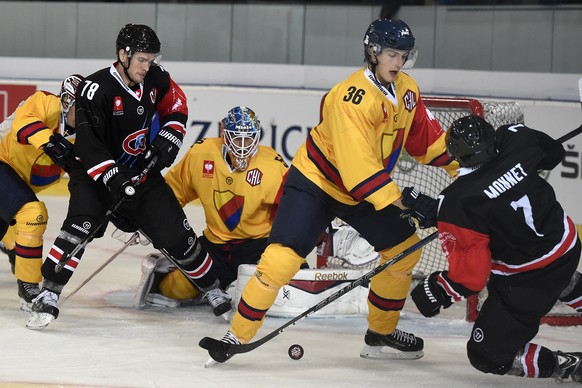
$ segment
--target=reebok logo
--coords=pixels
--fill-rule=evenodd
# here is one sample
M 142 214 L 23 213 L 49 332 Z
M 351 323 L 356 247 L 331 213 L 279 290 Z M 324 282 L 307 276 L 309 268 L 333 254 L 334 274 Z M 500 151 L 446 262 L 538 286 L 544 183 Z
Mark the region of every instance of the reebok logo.
M 339 281 L 348 280 L 348 276 L 347 272 L 339 273 L 335 272 L 329 273 L 321 273 L 317 272 L 314 277 L 314 280 L 319 281 L 328 281 L 332 280 L 335 281 Z

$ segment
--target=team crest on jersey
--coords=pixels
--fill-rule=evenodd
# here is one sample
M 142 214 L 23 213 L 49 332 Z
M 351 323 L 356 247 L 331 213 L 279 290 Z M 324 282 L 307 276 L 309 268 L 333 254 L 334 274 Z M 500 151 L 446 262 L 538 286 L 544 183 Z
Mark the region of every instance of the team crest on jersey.
M 128 154 L 133 156 L 138 155 L 143 152 L 146 148 L 146 142 L 148 130 L 149 129 L 145 128 L 135 132 L 131 134 L 125 138 L 122 144 L 123 151 Z
M 156 104 L 155 103 L 157 96 L 157 88 L 153 88 L 150 92 L 149 94 L 150 100 L 152 104 Z
M 54 164 L 50 158 L 46 154 L 42 153 L 35 161 L 31 167 L 30 180 L 31 185 L 38 186 L 46 186 L 51 184 L 57 181 L 60 177 L 62 171 L 60 167 Z
M 116 96 L 115 98 L 114 96 L 113 110 L 113 114 L 114 116 L 118 115 L 122 115 L 124 114 L 123 109 L 123 104 L 122 99 L 120 96 Z
M 407 111 L 411 112 L 416 106 L 417 101 L 416 100 L 416 93 L 410 90 L 407 90 L 403 97 L 404 106 Z
M 240 222 L 244 203 L 244 197 L 235 194 L 230 191 L 218 192 L 220 191 L 214 191 L 214 205 L 220 217 L 229 231 L 233 231 L 237 227 Z
M 259 185 L 261 182 L 263 174 L 258 168 L 254 168 L 254 169 L 249 170 L 246 175 L 246 182 L 250 184 L 252 187 Z
M 210 160 L 204 160 L 203 162 L 202 177 L 205 178 L 213 178 L 214 176 L 215 168 L 214 161 Z
M 441 245 L 443 251 L 447 257 L 454 252 L 456 243 L 456 239 L 454 235 L 448 232 L 442 232 L 444 233 L 439 233 L 439 241 Z
M 137 111 L 138 115 L 143 115 L 144 111 L 145 111 L 144 107 L 140 105 L 139 107 L 138 105 Z

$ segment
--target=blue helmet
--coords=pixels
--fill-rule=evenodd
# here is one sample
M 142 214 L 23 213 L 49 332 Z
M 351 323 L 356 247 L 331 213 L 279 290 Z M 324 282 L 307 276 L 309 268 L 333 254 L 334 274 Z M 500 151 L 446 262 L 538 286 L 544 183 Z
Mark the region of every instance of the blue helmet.
M 486 162 L 496 157 L 497 151 L 495 144 L 495 131 L 492 125 L 479 116 L 470 115 L 459 118 L 453 122 L 447 132 L 445 139 L 447 151 L 452 157 L 458 161 L 461 166 L 466 167 L 476 166 Z
M 222 131 L 224 144 L 231 157 L 234 168 L 240 171 L 244 171 L 248 166 L 250 158 L 257 152 L 261 133 L 260 122 L 254 111 L 247 107 L 243 106 L 237 106 L 229 111 L 222 122 Z
M 415 39 L 410 29 L 406 23 L 398 19 L 378 19 L 371 23 L 368 28 L 363 39 L 366 62 L 373 63 L 371 56 L 372 54 L 379 55 L 384 48 L 409 52 L 408 61 L 416 60 L 417 51 L 414 47 L 415 43 Z M 412 63 L 404 68 L 411 68 L 414 63 Z

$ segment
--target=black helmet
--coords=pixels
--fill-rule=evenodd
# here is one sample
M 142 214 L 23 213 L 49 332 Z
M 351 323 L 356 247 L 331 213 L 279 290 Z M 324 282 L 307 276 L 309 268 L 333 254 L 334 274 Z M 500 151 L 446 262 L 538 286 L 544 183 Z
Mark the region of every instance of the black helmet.
M 372 52 L 378 56 L 383 48 L 390 48 L 396 50 L 410 51 L 414 50 L 415 40 L 411 30 L 406 23 L 398 19 L 378 19 L 370 24 L 365 34 L 363 41 L 366 61 L 372 63 L 370 56 Z
M 137 24 L 127 24 L 119 32 L 116 42 L 116 48 L 118 53 L 121 49 L 125 50 L 129 57 L 130 57 L 137 51 L 156 54 L 160 52 L 161 48 L 161 44 L 154 30 L 145 25 Z
M 497 154 L 497 150 L 495 146 L 495 130 L 489 123 L 479 116 L 470 115 L 458 119 L 453 122 L 447 132 L 446 137 L 446 144 L 447 152 L 464 167 L 471 167 L 481 164 L 494 158 Z

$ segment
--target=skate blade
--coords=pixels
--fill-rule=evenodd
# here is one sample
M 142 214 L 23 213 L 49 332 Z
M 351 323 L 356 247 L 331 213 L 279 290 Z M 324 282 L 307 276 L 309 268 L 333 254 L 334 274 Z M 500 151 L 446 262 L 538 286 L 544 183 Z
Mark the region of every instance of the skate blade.
M 424 354 L 422 350 L 418 351 L 414 351 L 406 352 L 400 351 L 387 346 L 373 346 L 365 345 L 360 354 L 360 357 L 365 359 L 394 360 L 414 360 L 422 358 Z
M 212 367 L 219 364 L 217 361 L 215 361 L 211 356 L 206 362 L 204 365 L 204 368 Z
M 32 311 L 32 307 L 31 309 L 32 303 L 27 302 L 23 299 L 21 297 L 20 302 L 20 310 L 24 312 L 31 313 Z
M 47 327 L 51 321 L 55 319 L 53 315 L 46 313 L 37 313 L 33 312 L 31 317 L 29 319 L 26 324 L 26 328 L 33 330 L 41 330 Z

